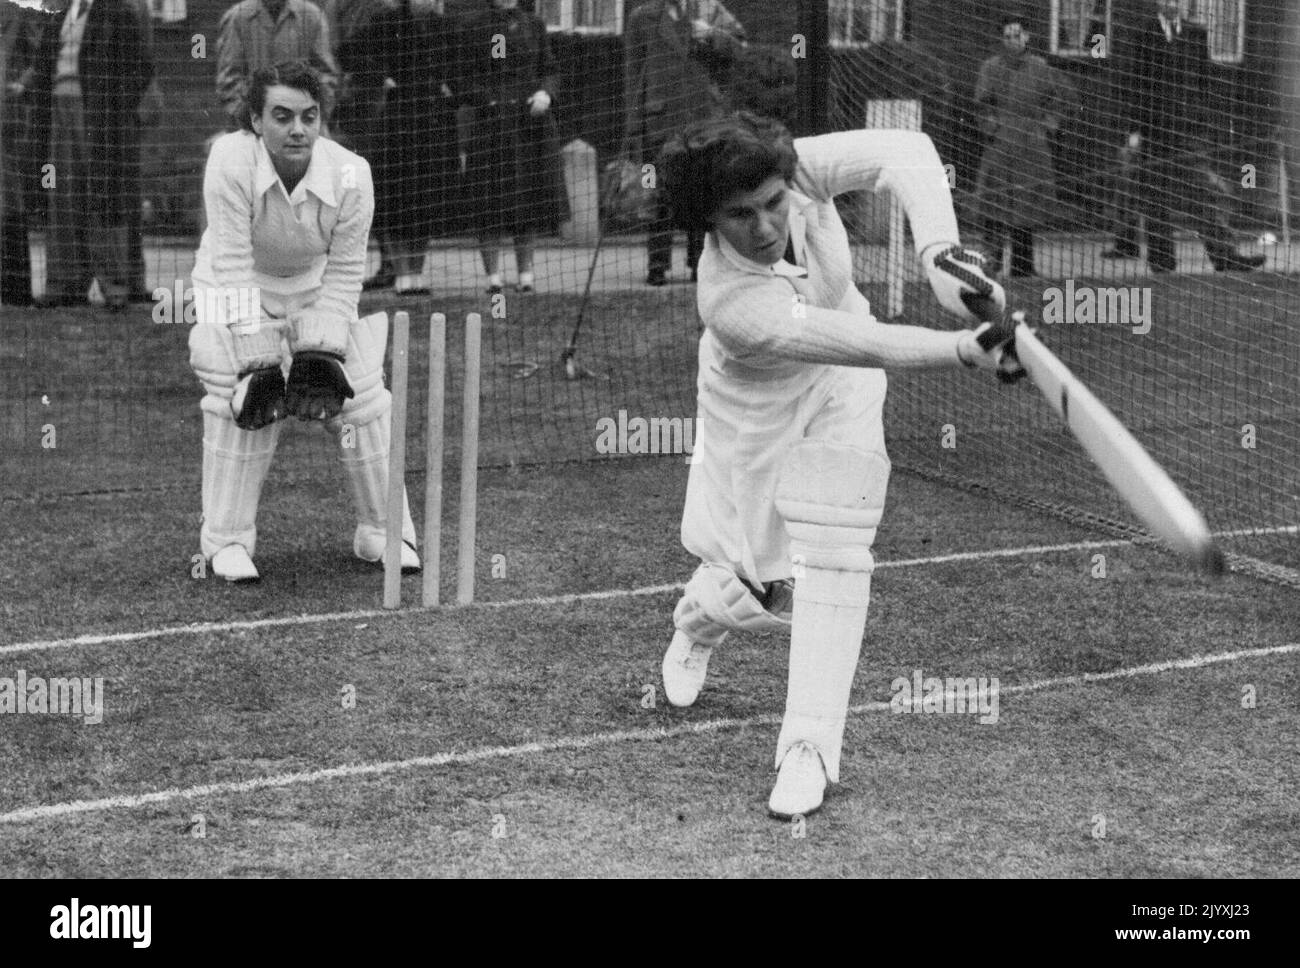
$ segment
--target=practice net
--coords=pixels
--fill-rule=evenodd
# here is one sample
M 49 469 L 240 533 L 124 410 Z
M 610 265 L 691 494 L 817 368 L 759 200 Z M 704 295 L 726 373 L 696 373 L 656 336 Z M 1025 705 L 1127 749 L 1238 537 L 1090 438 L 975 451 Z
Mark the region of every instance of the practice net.
M 303 21 L 328 23 L 328 43 L 303 27 L 290 53 L 319 62 L 323 46 L 339 70 L 327 99 L 329 134 L 369 159 L 378 198 L 360 314 L 405 309 L 413 315 L 408 483 L 421 481 L 426 320 L 440 311 L 450 320 L 449 462 L 459 418 L 459 325 L 469 311 L 484 316 L 482 464 L 604 460 L 690 446 L 698 327 L 686 235 L 675 233 L 664 286 L 651 286 L 654 198 L 640 189 L 664 113 L 708 110 L 713 88 L 733 105 L 779 118 L 798 134 L 868 127 L 918 129 L 930 135 L 949 169 L 964 240 L 997 262 L 1012 305 L 1040 322 L 1045 342 L 1119 415 L 1223 534 L 1235 567 L 1294 583 L 1300 563 L 1300 342 L 1296 332 L 1297 280 L 1289 217 L 1300 150 L 1300 12 L 1282 0 L 1195 0 L 1167 7 L 1149 0 L 1051 0 L 1021 5 L 983 0 L 686 0 L 683 15 L 706 40 L 661 26 L 665 5 L 601 0 L 543 0 L 512 14 L 486 2 L 338 0 Z M 0 497 L 12 519 L 25 501 L 122 490 L 167 489 L 199 499 L 200 389 L 188 365 L 188 283 L 205 217 L 201 187 L 210 142 L 234 126 L 230 90 L 254 54 L 221 57 L 255 29 L 257 11 L 216 0 L 98 0 L 87 16 L 82 60 L 83 142 L 69 143 L 67 86 L 58 61 L 69 12 L 4 1 L 3 10 L 3 287 L 0 298 Z M 1130 536 L 1142 532 L 1035 392 L 949 372 L 893 373 L 885 426 L 895 467 Z M 854 249 L 855 279 L 882 320 L 955 328 L 930 295 L 898 207 L 886 196 L 858 194 L 838 200 Z M 281 483 L 335 473 L 336 445 L 318 426 L 296 425 L 283 435 L 274 473 Z M 515 247 L 532 238 L 533 292 L 516 290 L 529 255 Z M 136 52 L 152 60 L 152 79 L 127 78 Z M 96 46 L 111 12 L 118 51 Z M 32 296 L 61 297 L 68 305 L 24 306 Z M 543 88 L 553 96 L 543 112 L 532 95 Z M 658 432 L 625 434 L 639 420 Z

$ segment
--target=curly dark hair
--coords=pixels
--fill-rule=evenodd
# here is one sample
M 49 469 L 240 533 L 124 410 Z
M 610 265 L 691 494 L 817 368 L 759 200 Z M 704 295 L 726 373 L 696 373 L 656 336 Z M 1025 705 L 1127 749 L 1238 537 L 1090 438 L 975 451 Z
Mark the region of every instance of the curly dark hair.
M 729 116 L 693 123 L 685 127 L 666 142 L 657 161 L 660 183 L 677 228 L 689 230 L 710 229 L 718 205 L 736 193 L 753 191 L 769 179 L 779 175 L 788 182 L 793 178 L 798 160 L 790 132 L 778 121 L 742 111 Z
M 295 60 L 257 69 L 250 77 L 241 124 L 245 130 L 253 131 L 252 118 L 260 117 L 265 106 L 266 93 L 269 87 L 280 85 L 301 91 L 323 106 L 324 86 L 320 75 L 306 60 Z

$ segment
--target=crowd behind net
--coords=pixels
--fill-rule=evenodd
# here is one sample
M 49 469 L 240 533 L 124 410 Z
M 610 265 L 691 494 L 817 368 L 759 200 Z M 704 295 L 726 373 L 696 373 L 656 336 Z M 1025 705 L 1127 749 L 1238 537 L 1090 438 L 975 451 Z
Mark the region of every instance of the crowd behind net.
M 608 460 L 600 428 L 656 421 L 644 450 L 690 446 L 698 328 L 685 234 L 677 233 L 664 286 L 648 285 L 652 203 L 635 190 L 654 143 L 635 76 L 675 70 L 679 102 L 703 112 L 714 88 L 730 105 L 781 118 L 797 135 L 868 127 L 922 130 L 933 139 L 950 174 L 964 242 L 988 254 L 1010 296 L 1050 345 L 1134 431 L 1228 541 L 1236 565 L 1288 581 L 1300 565 L 1300 341 L 1290 213 L 1300 176 L 1300 6 L 1283 0 L 799 0 L 683 0 L 684 16 L 714 31 L 674 47 L 663 4 L 613 0 L 542 0 L 512 13 L 480 0 L 332 0 L 314 16 L 293 0 L 292 16 L 328 24 L 328 45 L 304 38 L 295 53 L 318 61 L 323 45 L 337 70 L 327 133 L 370 160 L 378 203 L 361 312 L 408 310 L 413 319 L 411 414 L 421 414 L 428 314 L 447 313 L 454 362 L 465 313 L 484 314 L 482 463 L 489 465 Z M 201 427 L 198 386 L 187 364 L 186 288 L 204 218 L 201 186 L 208 145 L 235 124 L 218 88 L 224 0 L 93 0 L 81 66 L 88 165 L 69 173 L 52 163 L 68 145 L 54 88 L 69 16 L 64 0 L 3 2 L 3 290 L 0 297 L 0 498 L 12 516 L 24 501 L 120 490 L 191 490 L 197 507 Z M 947 371 L 892 375 L 886 428 L 896 468 L 1127 534 L 1137 526 L 1035 393 Z M 854 248 L 856 279 L 881 320 L 951 327 L 927 289 L 900 211 L 888 196 L 856 194 L 838 202 Z M 284 436 L 274 475 L 287 482 L 334 473 L 335 445 L 319 428 L 301 424 Z M 423 465 L 422 421 L 412 419 L 408 481 L 418 483 Z M 518 292 L 522 239 L 532 238 L 533 292 Z M 72 287 L 66 306 L 31 306 L 58 278 Z M 458 427 L 460 372 L 453 361 L 448 434 Z M 493 293 L 483 249 L 499 252 L 502 293 Z M 552 95 L 545 112 L 529 101 L 539 88 Z M 562 359 L 581 316 L 575 353 Z M 623 454 L 642 449 L 630 433 Z

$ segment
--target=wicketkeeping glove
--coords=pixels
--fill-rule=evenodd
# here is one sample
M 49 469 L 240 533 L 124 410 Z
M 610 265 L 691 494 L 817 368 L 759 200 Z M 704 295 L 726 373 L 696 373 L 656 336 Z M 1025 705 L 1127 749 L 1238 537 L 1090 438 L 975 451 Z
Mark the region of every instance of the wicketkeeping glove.
M 286 391 L 286 412 L 303 420 L 326 420 L 339 415 L 345 400 L 354 397 L 354 392 L 344 370 L 342 358 L 334 354 L 317 351 L 300 351 L 293 354 Z
M 1016 326 L 1025 319 L 1023 313 L 1016 312 L 1010 322 L 984 323 L 976 329 L 963 332 L 958 342 L 958 355 L 962 362 L 969 367 L 995 371 L 1002 383 L 1015 383 L 1027 374 L 1015 353 L 1015 338 Z
M 231 408 L 237 426 L 245 430 L 257 430 L 267 426 L 286 415 L 286 386 L 281 366 L 275 365 L 255 369 L 241 373 L 231 398 Z
M 921 257 L 932 289 L 943 308 L 969 323 L 985 322 L 989 316 L 982 316 L 969 305 L 974 297 L 991 300 L 999 316 L 1005 310 L 1006 299 L 1003 287 L 984 273 L 984 258 L 978 253 L 955 244 L 937 243 L 926 248 Z

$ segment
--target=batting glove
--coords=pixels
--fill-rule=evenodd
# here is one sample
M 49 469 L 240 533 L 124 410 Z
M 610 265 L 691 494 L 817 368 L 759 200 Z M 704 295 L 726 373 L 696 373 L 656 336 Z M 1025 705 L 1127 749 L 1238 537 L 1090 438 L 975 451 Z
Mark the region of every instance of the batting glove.
M 1015 353 L 1015 328 L 1024 318 L 1022 313 L 1015 313 L 1011 322 L 984 323 L 975 330 L 967 330 L 959 336 L 957 355 L 966 366 L 995 372 L 1001 382 L 1011 384 L 1021 379 L 1027 374 Z
M 241 373 L 231 400 L 231 409 L 237 426 L 245 430 L 259 430 L 286 415 L 286 386 L 283 373 L 279 365 L 263 367 Z
M 991 301 L 994 307 L 992 313 L 1000 317 L 1005 308 L 1006 299 L 1003 287 L 984 273 L 984 259 L 979 253 L 951 243 L 938 243 L 928 247 L 921 255 L 932 290 L 944 309 L 969 323 L 984 322 L 991 318 L 988 309 L 981 311 L 971 304 L 976 299 Z
M 327 420 L 339 415 L 345 400 L 353 397 L 354 393 L 343 367 L 343 359 L 335 354 L 303 350 L 293 355 L 285 397 L 287 414 L 297 416 L 301 420 Z

